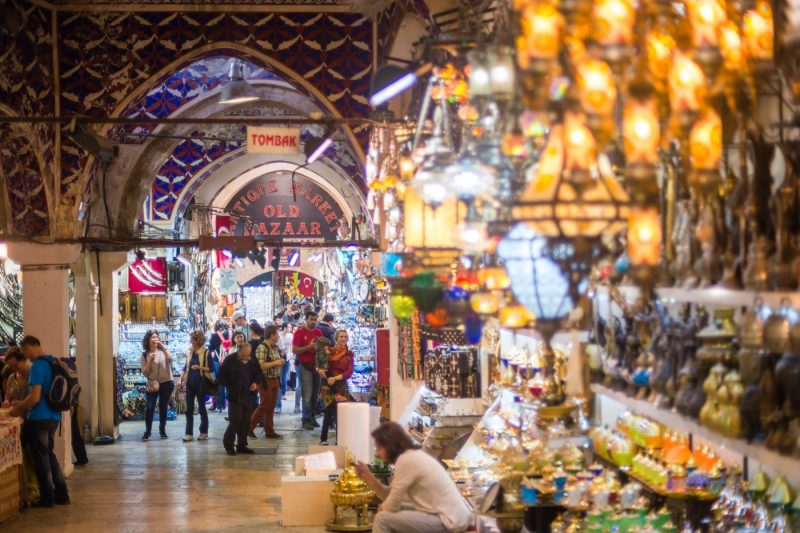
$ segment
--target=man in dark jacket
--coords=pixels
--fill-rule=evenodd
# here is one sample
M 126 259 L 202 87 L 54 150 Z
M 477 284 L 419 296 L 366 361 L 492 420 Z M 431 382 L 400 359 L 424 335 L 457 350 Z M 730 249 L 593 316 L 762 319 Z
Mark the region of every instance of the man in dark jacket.
M 223 438 L 223 444 L 228 455 L 237 455 L 237 453 L 252 454 L 253 450 L 247 446 L 247 440 L 250 418 L 252 410 L 250 393 L 257 390 L 262 373 L 251 354 L 252 350 L 250 344 L 246 342 L 238 346 L 236 357 L 226 357 L 220 369 L 220 383 L 228 389 L 229 413 L 229 423 Z M 234 449 L 234 439 L 238 443 Z
M 336 330 L 332 325 L 334 318 L 331 313 L 326 313 L 323 317 L 321 321 L 317 324 L 317 327 L 330 342 L 333 346 L 336 342 L 335 336 Z

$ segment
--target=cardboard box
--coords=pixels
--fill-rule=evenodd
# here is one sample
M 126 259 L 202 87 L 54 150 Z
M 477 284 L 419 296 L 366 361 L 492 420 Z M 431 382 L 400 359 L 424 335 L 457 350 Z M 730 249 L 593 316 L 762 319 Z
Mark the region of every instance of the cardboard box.
M 345 465 L 345 458 L 346 450 L 344 447 L 336 446 L 326 446 L 310 445 L 308 451 L 308 455 L 323 453 L 330 451 L 334 453 L 336 460 L 336 464 L 338 469 L 344 469 Z
M 329 480 L 328 476 L 283 476 L 281 480 L 281 525 L 286 527 L 295 526 L 324 526 L 327 521 L 334 518 L 334 511 L 330 496 L 335 486 L 334 482 Z

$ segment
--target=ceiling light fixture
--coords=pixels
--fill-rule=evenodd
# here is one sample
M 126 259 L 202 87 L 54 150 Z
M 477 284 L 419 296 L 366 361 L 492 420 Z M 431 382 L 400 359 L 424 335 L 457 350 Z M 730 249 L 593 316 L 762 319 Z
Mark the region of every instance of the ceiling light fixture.
M 232 60 L 229 73 L 229 80 L 223 87 L 220 93 L 219 104 L 237 104 L 255 101 L 261 99 L 254 87 L 244 79 L 244 65 L 237 60 Z
M 304 149 L 307 159 L 307 164 L 311 164 L 318 160 L 332 144 L 333 138 L 334 128 L 329 125 L 321 137 L 312 137 L 304 144 Z
M 300 258 L 300 254 L 299 250 L 296 249 L 291 251 L 290 256 L 289 254 L 288 264 L 290 267 L 294 267 L 298 265 Z
M 394 65 L 388 64 L 378 68 L 372 78 L 371 83 L 371 96 L 369 101 L 371 106 L 378 107 L 413 86 L 421 76 L 430 71 L 432 67 L 432 63 L 426 63 L 418 67 L 409 67 L 405 68 Z

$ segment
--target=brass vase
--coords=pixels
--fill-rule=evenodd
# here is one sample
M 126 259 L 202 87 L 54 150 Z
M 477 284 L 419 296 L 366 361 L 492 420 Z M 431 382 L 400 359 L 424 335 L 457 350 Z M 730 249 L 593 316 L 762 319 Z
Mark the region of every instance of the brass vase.
M 769 254 L 770 242 L 763 236 L 756 239 L 749 247 L 746 267 L 743 274 L 745 288 L 754 291 L 761 291 L 768 290 L 769 286 L 768 282 L 769 272 Z

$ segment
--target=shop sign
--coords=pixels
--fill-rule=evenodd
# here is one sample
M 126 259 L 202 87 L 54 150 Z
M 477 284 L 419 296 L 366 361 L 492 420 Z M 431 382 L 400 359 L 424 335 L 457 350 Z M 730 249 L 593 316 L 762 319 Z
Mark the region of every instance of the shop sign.
M 166 258 L 160 257 L 158 258 L 146 258 L 141 260 L 137 260 L 128 267 L 128 286 L 131 293 L 166 293 L 167 287 L 167 267 Z
M 221 294 L 233 294 L 238 293 L 239 289 L 236 277 L 236 269 L 220 269 L 219 292 Z
M 296 128 L 254 127 L 249 126 L 247 129 L 247 153 L 272 154 L 292 154 L 299 153 L 300 139 L 300 130 Z
M 296 174 L 293 181 L 289 173 L 273 173 L 258 178 L 250 182 L 235 194 L 224 208 L 231 216 L 231 225 L 235 235 L 262 237 L 269 239 L 304 240 L 336 240 L 340 221 L 344 212 L 342 208 L 328 192 L 312 180 Z

